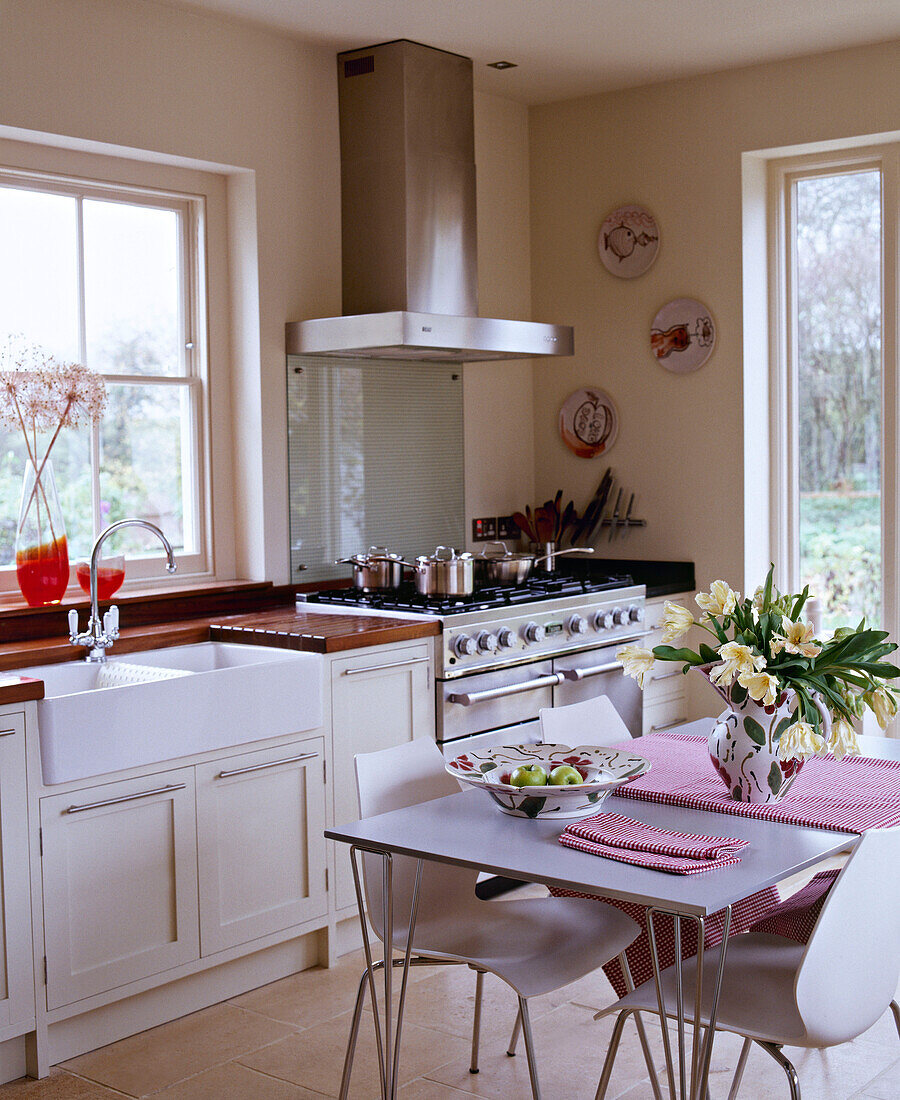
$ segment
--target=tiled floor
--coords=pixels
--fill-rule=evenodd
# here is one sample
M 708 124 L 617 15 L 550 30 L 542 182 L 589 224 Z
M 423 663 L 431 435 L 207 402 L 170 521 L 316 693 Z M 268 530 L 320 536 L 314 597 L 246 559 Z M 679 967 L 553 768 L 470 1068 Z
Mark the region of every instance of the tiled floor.
M 337 1095 L 351 1009 L 362 964 L 360 953 L 342 958 L 335 968 L 309 970 L 67 1062 L 44 1081 L 19 1081 L 0 1087 L 0 1100 L 109 1100 L 115 1097 L 157 1097 L 161 1100 L 303 1100 Z M 504 1053 L 516 1011 L 515 997 L 500 980 L 486 976 L 480 1074 L 468 1073 L 469 1044 L 475 976 L 463 967 L 414 969 L 404 1027 L 401 1096 L 406 1100 L 462 1100 L 466 1097 L 525 1100 L 531 1096 L 524 1050 L 511 1059 Z M 601 971 L 561 991 L 530 1002 L 543 1092 L 546 1100 L 588 1100 L 593 1097 L 612 1022 L 592 1020 L 594 1010 L 612 1002 L 612 990 Z M 900 1096 L 900 1043 L 889 1012 L 869 1032 L 851 1044 L 824 1052 L 785 1051 L 797 1066 L 805 1100 L 892 1100 Z M 628 1024 L 608 1095 L 610 1100 L 648 1100 L 653 1095 L 633 1028 Z M 753 1048 L 740 1093 L 741 1100 L 788 1100 L 787 1082 L 782 1072 L 766 1054 Z M 367 1016 L 357 1052 L 351 1094 L 354 1100 L 376 1100 L 378 1094 L 373 1040 Z M 725 1097 L 740 1044 L 738 1038 L 722 1035 L 715 1045 L 710 1091 L 715 1100 Z M 661 1040 L 651 1035 L 658 1066 L 662 1065 Z

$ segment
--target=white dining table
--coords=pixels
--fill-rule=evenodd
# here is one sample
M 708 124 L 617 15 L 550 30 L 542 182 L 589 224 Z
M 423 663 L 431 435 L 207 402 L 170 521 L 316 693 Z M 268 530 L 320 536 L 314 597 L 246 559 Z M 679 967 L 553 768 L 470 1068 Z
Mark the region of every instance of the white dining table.
M 846 849 L 852 840 L 849 834 L 609 796 L 603 808 L 673 831 L 736 837 L 747 841 L 739 863 L 697 875 L 676 875 L 602 858 L 559 845 L 559 820 L 518 818 L 502 814 L 484 792 L 469 790 L 324 831 L 326 837 L 349 845 L 360 902 L 362 897 L 358 852 L 369 852 L 383 857 L 382 925 L 389 943 L 394 922 L 390 869 L 392 857 L 402 855 L 416 860 L 419 873 L 424 860 L 466 867 L 502 876 L 634 903 L 646 908 L 661 1021 L 671 1012 L 677 1021 L 678 1055 L 677 1066 L 666 1027 L 662 1028 L 669 1092 L 685 1100 L 705 1097 L 715 1026 L 715 1014 L 724 966 L 732 904 L 807 869 Z M 717 972 L 706 1038 L 695 1028 L 689 1062 L 685 1050 L 686 1007 L 691 993 L 680 983 L 681 955 L 676 951 L 676 988 L 683 991 L 671 1008 L 664 1001 L 653 923 L 656 914 L 672 915 L 678 939 L 683 919 L 698 924 L 697 982 L 693 994 L 695 1015 L 699 1015 L 705 920 L 724 911 L 725 933 L 716 964 Z M 392 1030 L 391 1001 L 392 966 L 384 965 L 384 1023 L 374 1013 L 383 1099 L 396 1097 L 401 1030 L 417 900 L 415 890 L 411 905 L 397 1021 Z M 863 752 L 900 759 L 899 743 L 866 737 Z M 371 990 L 375 1000 L 374 961 L 365 921 L 361 921 Z M 683 726 L 684 734 L 707 732 L 709 719 Z

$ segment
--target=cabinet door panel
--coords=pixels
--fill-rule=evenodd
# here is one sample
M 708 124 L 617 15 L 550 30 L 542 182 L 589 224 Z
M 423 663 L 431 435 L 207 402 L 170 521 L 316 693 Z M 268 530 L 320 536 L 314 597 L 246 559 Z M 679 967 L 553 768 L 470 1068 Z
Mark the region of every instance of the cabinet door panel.
M 194 780 L 193 769 L 187 768 L 41 799 L 48 1008 L 54 1008 L 194 960 L 199 956 Z
M 24 719 L 21 714 L 0 715 L 0 839 L 0 905 L 3 911 L 0 926 L 0 1027 L 35 1017 L 32 957 L 25 765 Z
M 207 955 L 306 921 L 326 913 L 325 873 L 323 739 L 317 738 L 269 750 L 245 754 L 197 767 L 201 934 L 201 954 Z
M 361 653 L 353 657 L 334 661 L 332 667 L 332 690 L 334 765 L 333 790 L 335 823 L 344 824 L 358 820 L 358 812 L 353 755 L 398 745 L 419 736 L 434 737 L 434 694 L 428 644 L 418 644 L 375 654 Z M 339 909 L 355 905 L 355 895 L 346 845 L 337 849 L 335 903 Z

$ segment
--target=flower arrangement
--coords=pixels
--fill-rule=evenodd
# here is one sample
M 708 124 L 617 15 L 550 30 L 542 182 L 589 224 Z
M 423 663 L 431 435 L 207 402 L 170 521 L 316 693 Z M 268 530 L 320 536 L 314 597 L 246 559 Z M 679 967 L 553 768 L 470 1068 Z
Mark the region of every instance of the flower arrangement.
M 900 668 L 882 659 L 899 647 L 887 640 L 887 631 L 868 629 L 864 619 L 856 628 L 840 627 L 829 641 L 815 639 L 813 626 L 801 617 L 810 594 L 807 585 L 800 594 L 781 594 L 773 584 L 774 565 L 770 567 L 764 584 L 744 600 L 722 580 L 715 581 L 708 592 L 695 597 L 703 615 L 697 620 L 689 609 L 667 601 L 664 607 L 662 644 L 651 650 L 630 644 L 616 652 L 625 669 L 643 688 L 644 678 L 657 659 L 684 663 L 683 673 L 698 666 L 732 706 L 739 707 L 747 698 L 773 711 L 793 695 L 792 721 L 778 732 L 778 757 L 784 761 L 832 752 L 836 758 L 860 753 L 853 724 L 869 707 L 883 730 L 898 712 L 895 690 L 886 682 L 900 676 Z M 701 643 L 698 650 L 674 647 L 695 625 L 711 635 L 715 644 Z M 830 736 L 826 727 L 826 714 L 830 716 Z
M 28 457 L 22 501 L 17 526 L 16 551 L 17 576 L 27 603 L 34 605 L 58 602 L 65 590 L 69 573 L 65 533 L 52 476 L 52 468 L 47 466 L 52 449 L 63 428 L 101 419 L 106 403 L 106 389 L 102 379 L 82 364 L 58 361 L 38 347 L 19 337 L 9 337 L 0 350 L 0 424 L 21 431 Z M 49 441 L 40 454 L 39 439 L 50 432 Z

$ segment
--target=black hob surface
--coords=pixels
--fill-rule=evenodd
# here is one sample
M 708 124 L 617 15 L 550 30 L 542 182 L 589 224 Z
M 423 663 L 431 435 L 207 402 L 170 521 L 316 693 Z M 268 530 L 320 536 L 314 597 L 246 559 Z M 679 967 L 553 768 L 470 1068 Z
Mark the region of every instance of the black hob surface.
M 523 585 L 477 588 L 471 596 L 427 596 L 420 594 L 412 583 L 404 583 L 400 588 L 386 591 L 368 591 L 352 587 L 308 593 L 307 602 L 353 606 L 382 611 L 410 612 L 441 617 L 484 609 L 510 607 L 564 596 L 597 593 L 629 586 L 634 582 L 628 574 L 578 577 L 562 573 L 549 573 L 542 576 L 531 577 Z

